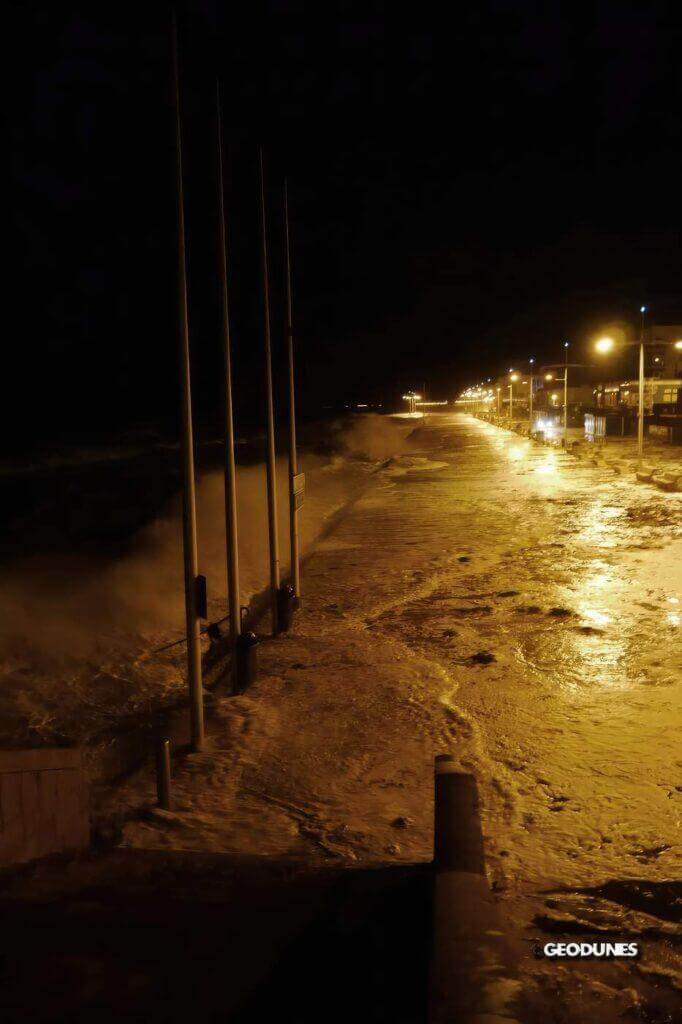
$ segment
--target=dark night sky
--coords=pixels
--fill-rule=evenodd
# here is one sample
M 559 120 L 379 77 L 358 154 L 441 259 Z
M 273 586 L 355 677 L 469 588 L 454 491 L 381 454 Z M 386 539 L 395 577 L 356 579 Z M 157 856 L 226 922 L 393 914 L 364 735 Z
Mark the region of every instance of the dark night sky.
M 316 400 L 389 394 L 404 383 L 427 379 L 432 393 L 448 397 L 461 385 L 530 354 L 553 361 L 565 336 L 579 343 L 606 318 L 632 316 L 641 301 L 649 301 L 658 320 L 680 320 L 680 55 L 673 3 L 597 2 L 590 4 L 481 2 L 456 6 L 365 4 L 267 3 L 232 5 L 203 0 L 180 9 L 189 238 L 190 302 L 197 417 L 208 430 L 218 405 L 220 364 L 215 276 L 214 82 L 218 72 L 224 81 L 234 324 L 240 415 L 245 424 L 258 407 L 261 334 L 256 153 L 261 142 L 268 158 L 276 340 L 281 343 L 279 186 L 285 171 L 290 177 L 295 227 L 297 325 L 306 412 L 313 414 Z M 9 312 L 15 313 L 7 380 L 22 406 L 13 437 L 41 442 L 67 436 L 82 442 L 145 423 L 174 423 L 176 382 L 174 148 L 169 55 L 169 9 L 163 5 L 33 3 L 17 5 L 11 47 L 14 58 L 9 116 L 13 235 Z

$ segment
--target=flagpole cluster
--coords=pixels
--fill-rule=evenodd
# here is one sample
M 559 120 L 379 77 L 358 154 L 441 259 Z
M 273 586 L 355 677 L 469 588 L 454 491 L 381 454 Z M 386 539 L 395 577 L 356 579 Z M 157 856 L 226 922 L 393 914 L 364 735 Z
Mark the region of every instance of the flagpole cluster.
M 190 338 L 186 257 L 186 237 L 182 142 L 182 123 L 177 21 L 172 17 L 172 64 L 175 108 L 179 359 L 181 402 L 181 449 L 183 505 L 183 546 L 188 684 L 190 697 L 191 743 L 194 750 L 201 750 L 205 742 L 201 644 L 201 619 L 207 617 L 206 579 L 199 572 L 196 489 L 191 382 Z M 300 554 L 298 515 L 303 495 L 303 476 L 300 472 L 297 453 L 292 295 L 292 276 L 288 186 L 284 183 L 283 200 L 287 370 L 288 382 L 288 432 L 290 541 L 291 561 L 289 582 L 282 587 L 278 528 L 276 439 L 266 178 L 263 151 L 259 149 L 260 219 L 262 276 L 264 377 L 266 404 L 266 481 L 269 555 L 269 593 L 273 636 L 290 626 L 291 613 L 300 600 Z M 217 211 L 219 232 L 218 271 L 221 301 L 221 340 L 223 353 L 225 518 L 228 620 L 232 663 L 233 692 L 240 692 L 253 677 L 255 662 L 252 647 L 257 638 L 243 629 L 239 569 L 238 483 L 236 470 L 232 354 L 229 294 L 229 258 L 227 216 L 225 200 L 225 167 L 221 89 L 216 82 Z

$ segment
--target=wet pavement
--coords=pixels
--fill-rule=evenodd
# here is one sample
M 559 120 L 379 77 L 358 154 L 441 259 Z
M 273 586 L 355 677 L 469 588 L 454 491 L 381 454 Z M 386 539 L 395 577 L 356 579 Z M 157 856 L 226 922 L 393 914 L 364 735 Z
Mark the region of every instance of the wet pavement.
M 427 533 L 399 557 L 404 571 L 413 566 L 415 592 L 370 615 L 372 623 L 438 659 L 453 678 L 452 702 L 471 717 L 490 776 L 489 821 L 506 884 L 586 884 L 612 874 L 638 877 L 645 862 L 657 877 L 674 877 L 680 866 L 679 821 L 682 805 L 680 749 L 682 670 L 682 500 L 578 465 L 572 458 L 468 418 L 455 418 L 424 431 L 425 455 L 447 463 L 442 468 L 421 472 L 418 467 L 395 477 L 397 495 L 392 501 L 398 548 L 405 544 L 403 526 Z M 421 548 L 441 546 L 442 568 L 416 569 Z

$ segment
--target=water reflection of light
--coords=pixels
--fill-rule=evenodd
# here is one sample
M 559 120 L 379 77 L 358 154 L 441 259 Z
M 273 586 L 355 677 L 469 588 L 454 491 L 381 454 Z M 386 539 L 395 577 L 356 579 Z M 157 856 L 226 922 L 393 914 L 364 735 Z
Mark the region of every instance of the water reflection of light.
M 679 598 L 670 596 L 672 597 L 667 598 L 668 603 L 673 604 L 678 604 L 680 603 Z
M 514 461 L 518 461 L 522 459 L 526 454 L 527 448 L 520 446 L 514 446 L 509 448 L 507 453 L 510 460 Z
M 675 627 L 679 626 L 682 621 L 682 616 L 677 613 L 669 612 L 671 613 L 667 613 L 667 620 L 669 624 Z
M 616 546 L 618 539 L 613 528 L 618 526 L 616 522 L 623 514 L 623 509 L 611 506 L 601 501 L 595 501 L 579 512 L 577 522 L 580 532 L 580 539 L 587 542 L 592 542 L 603 548 L 610 548 Z
M 621 621 L 619 610 L 625 582 L 617 567 L 611 565 L 603 558 L 594 561 L 587 571 L 577 573 L 572 584 L 576 599 L 575 607 L 584 625 L 594 629 L 575 630 L 566 635 L 574 662 L 589 668 L 580 673 L 582 684 L 603 691 L 624 691 L 636 684 L 627 667 L 628 634 L 625 622 Z
M 557 472 L 557 463 L 555 455 L 549 455 L 548 457 L 534 467 L 534 472 L 545 475 L 550 475 Z
M 581 608 L 581 616 L 594 624 L 600 626 L 608 625 L 611 621 L 611 617 L 604 612 L 593 608 Z

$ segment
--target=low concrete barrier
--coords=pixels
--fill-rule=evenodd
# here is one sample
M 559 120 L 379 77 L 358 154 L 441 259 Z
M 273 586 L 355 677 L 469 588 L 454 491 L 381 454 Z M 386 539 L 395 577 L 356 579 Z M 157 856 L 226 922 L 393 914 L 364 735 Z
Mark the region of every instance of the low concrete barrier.
M 88 790 L 82 766 L 80 749 L 42 748 L 41 749 L 0 751 L 0 867 L 15 865 L 55 853 L 85 849 L 90 841 Z

